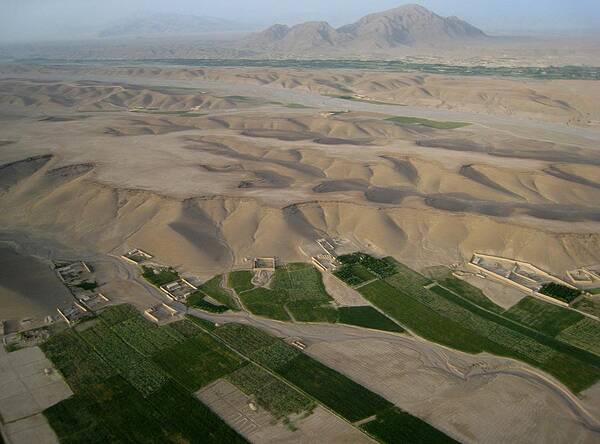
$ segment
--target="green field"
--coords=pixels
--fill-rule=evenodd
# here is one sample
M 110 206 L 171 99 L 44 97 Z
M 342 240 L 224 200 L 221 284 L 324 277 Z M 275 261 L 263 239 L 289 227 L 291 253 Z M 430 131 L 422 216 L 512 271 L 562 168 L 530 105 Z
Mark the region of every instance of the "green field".
M 377 415 L 376 419 L 361 426 L 361 428 L 382 442 L 393 443 L 391 442 L 418 444 L 431 444 L 456 443 L 456 441 L 446 435 L 418 418 L 408 414 L 397 408 L 390 408 Z
M 382 443 L 411 442 L 446 442 L 453 442 L 450 438 L 427 423 L 395 407 L 388 401 L 339 373 L 264 332 L 250 326 L 234 325 L 226 325 L 216 330 L 216 334 L 237 350 L 246 354 L 245 340 L 248 340 L 248 356 L 253 360 L 268 368 L 349 421 L 353 422 L 376 415 L 377 419 L 360 427 Z M 304 402 L 293 401 L 291 405 L 300 407 Z M 250 371 L 248 366 L 239 371 Z
M 254 288 L 254 286 L 251 282 L 253 275 L 252 271 L 244 270 L 240 270 L 238 271 L 234 271 L 229 273 L 228 278 L 228 286 L 234 290 L 239 295 L 243 292 L 248 291 Z
M 360 307 L 342 307 L 338 309 L 339 313 L 339 318 L 338 322 L 350 325 L 354 325 L 362 327 L 385 331 L 398 332 L 403 332 L 404 330 L 397 324 L 372 307 L 368 306 Z
M 420 125 L 435 129 L 456 129 L 471 125 L 464 122 L 437 121 L 421 118 L 401 116 L 397 116 L 395 117 L 388 118 L 384 120 L 405 125 Z
M 223 288 L 224 275 L 218 275 L 201 285 L 198 290 L 200 290 L 213 299 L 235 311 L 239 310 L 238 304 L 232 294 L 228 291 Z
M 148 281 L 154 285 L 159 287 L 168 283 L 178 280 L 180 277 L 178 272 L 171 268 L 163 268 L 155 269 L 151 267 L 146 266 L 142 266 L 142 276 Z
M 543 284 L 539 292 L 547 296 L 549 296 L 559 300 L 570 304 L 572 302 L 581 295 L 581 291 L 573 288 L 567 287 L 563 285 L 552 282 Z
M 289 264 L 277 269 L 271 283 L 270 288 L 261 287 L 242 293 L 240 297 L 243 303 L 252 313 L 274 319 L 286 321 L 291 320 L 289 313 L 291 313 L 295 320 L 303 322 L 337 322 L 337 312 L 334 307 L 330 305 L 333 300 L 327 293 L 324 287 L 321 274 L 312 266 L 307 264 Z
M 489 352 L 497 355 L 515 358 L 531 364 L 555 376 L 576 392 L 583 390 L 596 382 L 600 377 L 600 359 L 591 353 L 534 330 L 522 324 L 485 310 L 472 301 L 473 294 L 468 297 L 461 297 L 439 286 L 435 286 L 430 290 L 423 288 L 430 280 L 404 266 L 396 264 L 397 273 L 383 280 L 379 280 L 359 288 L 359 292 L 368 300 L 401 324 L 422 337 L 456 349 L 472 353 Z
M 488 310 L 501 314 L 506 310 L 493 302 L 478 288 L 468 283 L 449 274 L 449 275 L 442 279 L 438 279 L 439 284 L 444 287 L 459 294 L 463 297 L 471 301 L 477 305 Z
M 224 305 L 217 305 L 205 300 L 206 296 L 202 291 L 196 291 L 187 297 L 186 304 L 187 306 L 199 309 L 205 311 L 213 313 L 223 313 L 229 310 L 229 307 Z
M 194 387 L 203 378 L 209 382 L 220 372 L 228 373 L 240 366 L 242 361 L 205 334 L 194 322 L 186 320 L 163 327 L 156 327 L 128 306 L 117 306 L 106 309 L 99 317 L 53 336 L 41 348 L 63 375 L 74 392 L 73 396 L 43 411 L 61 443 L 151 442 L 182 442 L 197 443 L 246 442 L 209 409 L 193 397 L 190 388 L 184 387 L 173 378 L 173 375 Z M 171 361 L 162 368 L 152 360 L 162 363 L 166 355 Z M 205 371 L 204 376 L 197 375 L 196 371 Z M 217 355 L 222 358 L 222 362 L 215 359 Z M 199 364 L 200 355 L 203 362 Z
M 315 402 L 311 399 L 289 385 L 283 382 L 256 365 L 251 364 L 243 367 L 229 375 L 227 379 L 248 395 L 254 396 L 259 406 L 270 412 L 277 419 L 287 418 L 291 415 L 312 412 L 315 406 Z
M 563 330 L 557 337 L 562 340 L 600 356 L 600 322 L 587 318 L 583 318 L 578 322 Z
M 584 316 L 576 312 L 559 307 L 539 300 L 532 297 L 526 297 L 504 314 L 505 316 L 522 324 L 531 327 L 544 334 L 554 337 L 563 330 L 583 319 Z
M 575 303 L 574 308 L 593 315 L 599 317 L 600 317 L 600 297 L 588 297 L 586 296 L 581 299 Z
M 349 264 L 343 266 L 336 270 L 333 274 L 341 280 L 352 287 L 365 283 L 378 277 L 369 271 L 366 267 L 360 264 Z
M 205 333 L 201 333 L 171 348 L 154 355 L 153 360 L 167 373 L 189 391 L 195 391 L 219 378 L 227 375 L 244 364 L 242 360 Z

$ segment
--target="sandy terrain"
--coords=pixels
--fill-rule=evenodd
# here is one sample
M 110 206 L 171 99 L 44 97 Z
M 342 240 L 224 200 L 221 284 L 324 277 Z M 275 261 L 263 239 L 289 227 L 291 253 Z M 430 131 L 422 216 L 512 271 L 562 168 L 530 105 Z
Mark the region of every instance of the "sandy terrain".
M 323 237 L 342 237 L 363 250 L 391 255 L 414 268 L 463 263 L 476 251 L 525 260 L 558 275 L 580 266 L 600 263 L 600 139 L 597 89 L 584 82 L 548 82 L 472 78 L 466 91 L 464 79 L 441 76 L 334 71 L 234 69 L 56 67 L 38 68 L 2 65 L 0 75 L 0 239 L 17 241 L 24 254 L 51 259 L 86 259 L 96 268 L 101 291 L 116 301 L 126 300 L 144 308 L 165 298 L 116 257 L 131 248 L 143 248 L 164 263 L 204 279 L 246 263 L 249 256 L 274 256 L 283 261 L 307 261 L 303 246 Z M 340 326 L 283 325 L 238 313 L 218 318 L 260 325 L 285 337 L 301 337 L 314 355 L 462 440 L 496 442 L 503 436 L 522 443 L 528 437 L 567 442 L 591 442 L 598 439 L 586 408 L 598 417 L 596 388 L 586 392 L 584 401 L 573 401 L 561 386 L 510 361 L 486 356 L 470 357 L 415 339 Z M 463 128 L 445 129 L 387 119 L 398 115 L 471 123 Z M 487 282 L 481 286 L 491 299 L 508 308 L 519 297 Z M 341 305 L 362 305 L 359 296 L 326 280 L 326 286 Z M 380 105 L 323 96 L 358 93 L 407 105 Z M 30 311 L 28 304 L 17 302 L 20 310 Z
M 72 299 L 71 295 L 52 270 L 50 264 L 35 257 L 18 253 L 10 244 L 0 243 L 0 319 L 22 319 L 30 317 L 42 317 L 56 314 L 56 307 L 61 306 Z
M 599 440 L 598 431 L 590 431 L 570 410 L 560 398 L 534 381 L 507 374 L 494 374 L 494 360 L 448 356 L 440 359 L 449 359 L 448 370 L 444 371 L 431 365 L 432 358 L 416 347 L 409 345 L 405 347 L 376 340 L 339 341 L 333 344 L 319 343 L 308 348 L 309 354 L 336 368 L 367 387 L 386 396 L 402 408 L 426 420 L 464 442 L 502 443 L 507 442 L 574 442 L 591 443 Z M 472 371 L 479 366 L 486 368 L 480 375 Z

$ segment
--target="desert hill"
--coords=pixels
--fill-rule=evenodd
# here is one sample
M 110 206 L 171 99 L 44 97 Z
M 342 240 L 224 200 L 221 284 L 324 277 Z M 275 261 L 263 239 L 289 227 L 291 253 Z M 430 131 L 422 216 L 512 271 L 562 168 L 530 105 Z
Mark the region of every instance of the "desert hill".
M 290 27 L 285 25 L 277 24 L 251 37 L 249 41 L 249 46 L 286 51 L 305 50 L 329 48 L 334 49 L 347 49 L 351 48 L 364 49 L 386 49 L 404 46 L 434 45 L 455 41 L 486 39 L 486 34 L 474 26 L 456 17 L 442 17 L 419 5 L 406 5 L 394 9 L 368 15 L 355 22 L 336 29 L 325 22 L 307 22 Z
M 232 21 L 219 18 L 204 16 L 198 16 L 179 14 L 145 14 L 138 16 L 134 16 L 109 26 L 100 31 L 98 37 L 107 37 L 147 36 L 184 35 L 232 31 L 239 30 L 240 25 Z

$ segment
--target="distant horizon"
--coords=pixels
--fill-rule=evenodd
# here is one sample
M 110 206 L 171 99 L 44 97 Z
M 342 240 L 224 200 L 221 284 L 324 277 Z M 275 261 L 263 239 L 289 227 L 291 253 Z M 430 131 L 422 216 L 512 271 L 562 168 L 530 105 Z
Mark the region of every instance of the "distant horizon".
M 558 0 L 535 0 L 523 5 L 515 0 L 493 0 L 484 3 L 471 0 L 426 0 L 417 2 L 388 0 L 352 1 L 332 0 L 325 5 L 315 0 L 307 0 L 301 3 L 293 3 L 288 1 L 256 0 L 250 2 L 230 1 L 225 4 L 214 4 L 203 1 L 181 0 L 153 0 L 149 1 L 131 0 L 124 4 L 115 0 L 106 0 L 101 4 L 78 0 L 6 0 L 3 14 L 0 18 L 0 44 L 46 40 L 94 38 L 103 28 L 140 14 L 172 14 L 219 18 L 240 23 L 246 30 L 259 30 L 276 23 L 292 25 L 311 20 L 326 21 L 336 27 L 353 22 L 365 15 L 412 3 L 419 4 L 442 16 L 457 16 L 493 35 L 538 36 L 562 35 L 567 34 L 575 36 L 600 35 L 600 8 L 590 0 L 578 0 L 568 3 Z

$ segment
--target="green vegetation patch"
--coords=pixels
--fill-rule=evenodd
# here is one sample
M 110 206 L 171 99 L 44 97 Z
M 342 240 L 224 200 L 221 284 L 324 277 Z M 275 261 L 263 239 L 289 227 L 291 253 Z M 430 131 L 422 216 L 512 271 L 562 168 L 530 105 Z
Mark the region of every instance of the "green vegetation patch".
M 98 283 L 94 281 L 95 282 L 90 282 L 86 281 L 76 285 L 76 287 L 80 288 L 86 291 L 91 291 L 95 290 L 98 286 Z
M 511 357 L 531 364 L 555 376 L 576 392 L 583 390 L 596 382 L 600 377 L 600 361 L 597 356 L 568 344 L 533 330 L 516 322 L 481 308 L 468 298 L 464 298 L 439 286 L 435 286 L 430 290 L 423 287 L 430 281 L 418 273 L 398 263 L 396 275 L 371 283 L 359 288 L 359 292 L 368 300 L 394 319 L 420 336 L 447 346 L 471 353 L 489 352 L 497 355 Z
M 386 410 L 378 415 L 374 420 L 362 425 L 361 428 L 381 442 L 390 443 L 433 444 L 456 443 L 456 441 L 430 425 L 424 421 L 405 412 L 395 407 Z
M 403 328 L 389 318 L 382 314 L 377 310 L 369 306 L 360 307 L 343 307 L 339 308 L 339 322 L 341 323 L 379 330 L 394 332 L 404 332 Z
M 443 279 L 438 280 L 439 284 L 444 287 L 459 294 L 463 297 L 471 301 L 475 304 L 481 307 L 496 313 L 502 313 L 506 310 L 493 302 L 483 293 L 483 291 L 463 280 L 451 275 L 449 275 Z
M 367 268 L 360 264 L 347 264 L 340 267 L 334 272 L 334 275 L 347 284 L 351 286 L 356 286 L 372 280 L 376 278 L 376 276 L 370 272 Z
M 376 277 L 383 278 L 394 275 L 397 271 L 397 263 L 393 258 L 389 257 L 379 259 L 364 253 L 357 252 L 352 254 L 339 256 L 338 259 L 343 265 L 360 265 L 366 269 Z
M 185 339 L 183 335 L 176 330 L 169 326 L 159 327 L 151 323 L 139 316 L 137 316 L 126 320 L 112 327 L 113 331 L 130 346 L 143 355 L 150 356 L 159 351 L 173 346 Z
M 541 301 L 532 297 L 526 297 L 504 314 L 507 317 L 547 335 L 553 337 L 560 333 L 561 331 L 582 320 L 584 316 L 574 311 Z
M 214 363 L 214 353 L 224 354 L 214 339 L 197 336 L 203 332 L 197 324 L 187 319 L 164 327 L 156 327 L 129 306 L 115 306 L 106 310 L 97 318 L 79 325 L 77 329 L 66 330 L 51 337 L 41 348 L 65 377 L 74 392 L 73 396 L 47 409 L 44 413 L 62 443 L 146 442 L 246 442 L 209 409 L 193 397 L 189 389 L 185 389 L 150 359 L 148 355 L 160 356 L 197 339 L 201 350 L 216 349 L 213 354 L 204 353 L 207 380 L 214 379 L 214 374 L 225 365 L 227 373 L 238 368 L 239 359 L 228 351 L 223 359 L 224 363 Z M 170 358 L 178 374 L 182 374 L 181 368 L 186 369 L 185 377 L 199 369 L 195 347 L 183 349 L 181 354 L 171 353 Z M 192 356 L 191 369 L 187 369 L 183 362 L 188 356 Z
M 600 317 L 600 298 L 594 297 L 585 296 L 575 303 L 573 307 L 586 313 L 588 313 L 598 317 Z
M 154 285 L 159 287 L 168 283 L 178 280 L 180 276 L 178 272 L 172 268 L 168 267 L 155 269 L 151 267 L 146 266 L 142 266 L 143 271 L 142 276 L 148 281 Z
M 401 116 L 397 116 L 395 117 L 388 118 L 385 120 L 400 124 L 415 125 L 420 125 L 435 129 L 456 129 L 471 125 L 468 123 L 462 122 L 440 121 L 436 121 L 422 118 Z
M 197 291 L 188 296 L 186 303 L 189 307 L 193 307 L 202 310 L 213 313 L 223 313 L 229 310 L 229 307 L 224 305 L 217 305 L 209 302 L 205 300 L 206 295 L 199 291 Z
M 304 354 L 299 354 L 284 367 L 277 371 L 285 378 L 348 420 L 354 422 L 373 415 L 391 406 L 390 402 L 365 388 L 343 375 Z
M 559 334 L 558 338 L 583 349 L 587 350 L 600 356 L 600 324 L 599 322 L 586 317 L 563 331 Z
M 249 326 L 245 326 L 238 324 L 227 324 L 216 329 L 215 334 L 229 345 L 238 350 L 242 350 L 246 354 L 251 354 L 276 342 L 276 338 L 256 328 Z
M 323 283 L 321 274 L 312 266 L 304 263 L 297 263 L 278 268 L 271 283 L 271 288 L 257 288 L 251 291 L 244 292 L 240 296 L 244 304 L 252 313 L 274 319 L 285 321 L 291 320 L 288 311 L 292 314 L 295 320 L 305 322 L 335 322 L 337 318 L 337 310 L 330 305 L 333 300 L 326 291 Z
M 244 270 L 240 270 L 238 271 L 230 272 L 228 278 L 228 286 L 234 290 L 239 295 L 243 292 L 251 290 L 255 287 L 251 282 L 253 275 L 252 271 Z
M 283 341 L 277 340 L 270 345 L 253 352 L 250 356 L 253 360 L 274 371 L 278 371 L 286 366 L 297 356 L 301 353 L 299 350 L 286 344 Z
M 310 412 L 315 408 L 315 402 L 289 385 L 278 379 L 256 365 L 251 364 L 243 367 L 229 375 L 227 379 L 245 393 L 250 396 L 254 396 L 258 405 L 268 411 L 277 419 L 282 419 L 294 414 L 300 414 L 304 412 Z
M 209 383 L 239 368 L 244 362 L 236 355 L 212 338 L 206 334 L 202 333 L 186 340 L 174 347 L 162 351 L 153 356 L 153 360 L 167 373 L 190 391 L 195 391 Z
M 200 290 L 213 299 L 226 306 L 233 310 L 239 310 L 238 304 L 232 294 L 223 288 L 224 275 L 218 275 L 209 280 L 199 287 L 199 291 Z
M 41 347 L 46 356 L 51 360 L 65 378 L 67 382 L 74 392 L 84 389 L 90 385 L 96 384 L 103 379 L 115 374 L 115 371 L 84 341 L 72 330 L 69 329 L 50 337 Z
M 100 323 L 79 333 L 90 346 L 121 375 L 139 392 L 146 397 L 160 388 L 167 380 L 165 373 L 152 362 L 146 359 L 138 352 L 128 345 L 112 330 L 104 324 Z
M 573 301 L 582 294 L 580 290 L 570 288 L 557 283 L 552 282 L 544 284 L 539 291 L 540 293 L 554 298 L 564 302 L 569 303 L 573 302 Z

